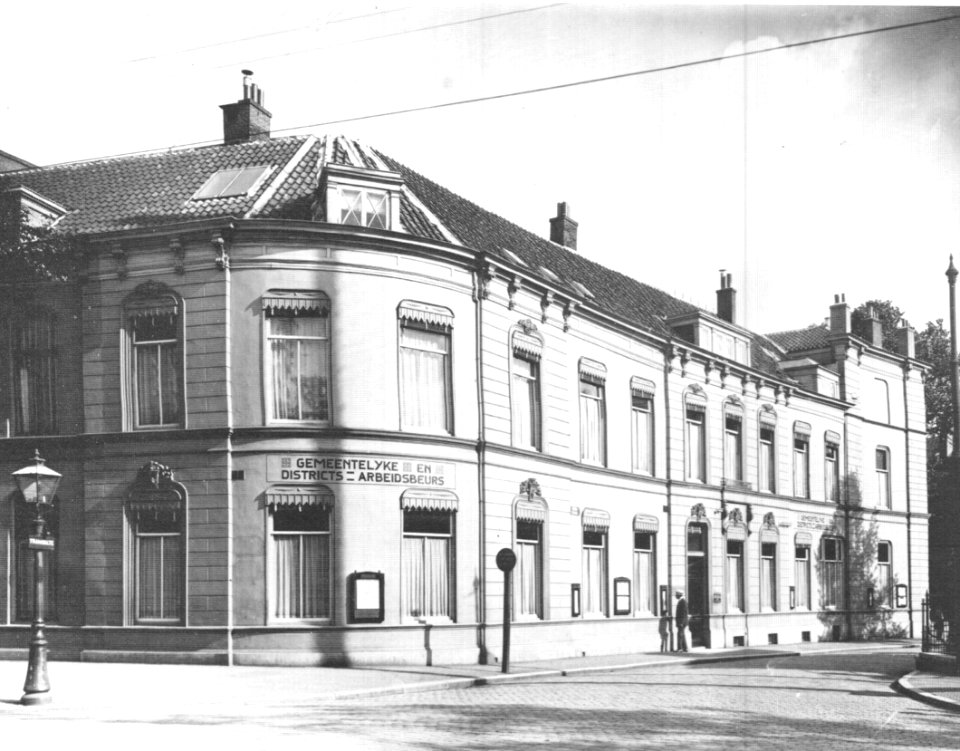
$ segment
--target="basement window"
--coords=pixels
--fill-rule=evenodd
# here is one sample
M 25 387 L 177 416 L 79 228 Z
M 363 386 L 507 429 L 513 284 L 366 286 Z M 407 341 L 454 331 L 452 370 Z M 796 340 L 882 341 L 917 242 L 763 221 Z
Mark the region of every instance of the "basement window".
M 241 196 L 247 196 L 253 193 L 260 185 L 271 169 L 269 165 L 265 166 L 261 165 L 240 168 L 220 170 L 214 173 L 198 191 L 192 196 L 192 200 Z

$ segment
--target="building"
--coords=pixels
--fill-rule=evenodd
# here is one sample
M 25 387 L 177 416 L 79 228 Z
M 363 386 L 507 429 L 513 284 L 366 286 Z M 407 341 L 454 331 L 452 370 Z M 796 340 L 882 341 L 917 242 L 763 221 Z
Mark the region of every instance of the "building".
M 898 353 L 882 350 L 878 331 L 855 334 L 846 301 L 836 298 L 827 325 L 763 336 L 736 324 L 733 279 L 723 274 L 713 313 L 598 265 L 576 249 L 576 223 L 562 202 L 546 240 L 510 224 L 367 146 L 342 137 L 270 137 L 270 115 L 255 84 L 245 80 L 243 98 L 224 109 L 224 144 L 9 172 L 0 175 L 2 195 L 79 237 L 84 269 L 72 283 L 9 286 L 2 296 L 0 483 L 8 512 L 0 516 L 0 654 L 22 655 L 32 611 L 27 512 L 10 476 L 38 450 L 63 477 L 53 515 L 51 648 L 54 657 L 280 664 L 492 662 L 500 659 L 504 577 L 494 561 L 502 547 L 514 550 L 512 655 L 515 659 L 659 649 L 659 624 L 678 589 L 688 593 L 693 644 L 715 647 L 913 634 L 928 581 L 923 366 L 914 359 L 912 329 L 902 328 Z

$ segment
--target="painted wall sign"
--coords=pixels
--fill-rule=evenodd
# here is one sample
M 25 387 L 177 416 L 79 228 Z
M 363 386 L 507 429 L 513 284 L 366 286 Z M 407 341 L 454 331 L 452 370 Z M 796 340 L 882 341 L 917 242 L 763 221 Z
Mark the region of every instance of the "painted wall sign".
M 451 463 L 403 458 L 360 456 L 333 456 L 297 454 L 293 455 L 272 455 L 267 457 L 267 479 L 272 482 L 305 483 L 338 483 L 421 486 L 451 489 L 455 487 L 455 465 Z
M 802 529 L 811 529 L 822 530 L 831 528 L 832 524 L 832 517 L 825 516 L 814 514 L 799 514 L 797 518 L 797 528 Z

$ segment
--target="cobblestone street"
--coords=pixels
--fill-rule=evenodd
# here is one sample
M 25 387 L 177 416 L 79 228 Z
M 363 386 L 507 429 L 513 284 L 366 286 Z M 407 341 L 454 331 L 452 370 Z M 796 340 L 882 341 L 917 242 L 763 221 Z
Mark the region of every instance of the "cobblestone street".
M 222 696 L 200 696 L 192 686 L 176 686 L 176 666 L 147 668 L 170 683 L 167 694 L 158 693 L 158 685 L 116 687 L 126 695 L 98 692 L 82 705 L 25 708 L 8 701 L 0 704 L 0 731 L 7 740 L 22 740 L 37 732 L 49 744 L 96 738 L 99 749 L 135 746 L 142 748 L 198 747 L 275 748 L 279 741 L 287 748 L 362 749 L 503 749 L 526 748 L 591 749 L 596 748 L 813 749 L 960 748 L 960 715 L 917 702 L 895 692 L 890 683 L 913 668 L 914 656 L 908 652 L 866 652 L 769 657 L 718 664 L 676 664 L 562 677 L 535 677 L 497 685 L 341 700 L 312 700 L 307 684 L 311 673 L 292 668 L 269 673 L 288 685 L 260 681 Z M 304 681 L 303 695 L 292 701 L 289 682 Z M 98 670 L 97 666 L 79 666 L 80 670 Z

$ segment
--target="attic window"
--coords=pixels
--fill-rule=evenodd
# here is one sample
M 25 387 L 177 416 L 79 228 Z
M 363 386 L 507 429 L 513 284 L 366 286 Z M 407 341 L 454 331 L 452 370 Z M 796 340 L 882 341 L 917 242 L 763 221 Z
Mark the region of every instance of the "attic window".
M 340 188 L 340 209 L 339 213 L 340 223 L 347 225 L 362 226 L 380 229 L 388 229 L 388 196 L 386 192 L 355 188 L 345 188 Z
M 240 196 L 249 195 L 254 192 L 271 169 L 269 165 L 264 165 L 221 170 L 214 173 L 198 191 L 193 195 L 192 200 Z

